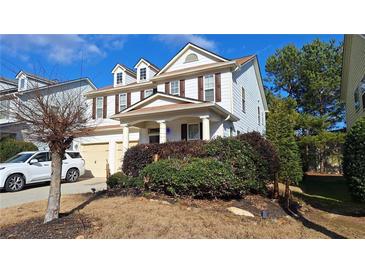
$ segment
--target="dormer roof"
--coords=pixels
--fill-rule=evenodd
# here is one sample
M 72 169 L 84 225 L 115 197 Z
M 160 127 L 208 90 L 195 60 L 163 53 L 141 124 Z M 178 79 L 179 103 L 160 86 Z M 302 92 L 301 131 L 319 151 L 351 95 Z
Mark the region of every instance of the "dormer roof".
M 120 68 L 127 73 L 128 73 L 135 78 L 136 76 L 136 72 L 133 70 L 122 64 L 119 63 L 115 65 L 112 71 L 112 73 L 115 73 L 116 69 Z
M 35 80 L 43 83 L 48 85 L 52 85 L 57 83 L 59 81 L 54 80 L 50 80 L 39 76 L 31 73 L 26 72 L 22 70 L 18 72 L 15 78 L 17 79 L 23 74 L 27 76 L 29 78 L 31 78 Z
M 137 69 L 139 65 L 143 62 L 149 66 L 147 67 L 151 67 L 150 68 L 156 71 L 156 73 L 160 71 L 160 70 L 157 66 L 150 62 L 146 59 L 145 58 L 141 58 L 136 64 L 136 65 L 133 67 Z

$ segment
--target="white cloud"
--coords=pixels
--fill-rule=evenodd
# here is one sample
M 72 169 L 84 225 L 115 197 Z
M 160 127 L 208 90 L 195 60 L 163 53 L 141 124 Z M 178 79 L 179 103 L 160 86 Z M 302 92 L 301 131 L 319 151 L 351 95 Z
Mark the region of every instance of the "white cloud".
M 183 34 L 179 35 L 178 34 L 174 35 L 158 35 L 155 39 L 166 44 L 174 47 L 177 46 L 182 46 L 187 43 L 190 42 L 195 44 L 201 47 L 212 51 L 217 50 L 217 46 L 216 42 L 201 35 L 191 34 Z
M 126 37 L 122 37 L 115 35 L 97 35 L 93 36 L 79 35 L 0 35 L 0 40 L 2 45 L 1 49 L 6 53 L 22 60 L 29 59 L 34 53 L 41 56 L 45 56 L 51 61 L 57 64 L 67 65 L 77 61 L 83 60 L 87 61 L 93 58 L 101 58 L 106 56 L 106 49 L 121 49 L 125 43 Z

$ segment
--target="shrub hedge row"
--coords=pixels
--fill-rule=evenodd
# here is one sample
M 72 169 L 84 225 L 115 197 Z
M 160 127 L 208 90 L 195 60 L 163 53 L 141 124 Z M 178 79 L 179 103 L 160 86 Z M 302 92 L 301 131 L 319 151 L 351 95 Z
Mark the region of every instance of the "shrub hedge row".
M 23 151 L 34 151 L 38 150 L 37 145 L 36 147 L 33 143 L 22 141 L 16 140 L 12 138 L 2 138 L 0 141 L 0 162 L 3 162 L 13 156 Z

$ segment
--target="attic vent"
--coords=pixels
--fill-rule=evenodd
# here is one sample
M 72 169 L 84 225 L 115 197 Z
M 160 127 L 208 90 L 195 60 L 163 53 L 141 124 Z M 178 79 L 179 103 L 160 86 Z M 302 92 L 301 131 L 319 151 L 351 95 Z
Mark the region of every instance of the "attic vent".
M 198 56 L 194 53 L 190 53 L 192 54 L 187 55 L 185 61 L 185 63 L 193 62 L 198 61 Z

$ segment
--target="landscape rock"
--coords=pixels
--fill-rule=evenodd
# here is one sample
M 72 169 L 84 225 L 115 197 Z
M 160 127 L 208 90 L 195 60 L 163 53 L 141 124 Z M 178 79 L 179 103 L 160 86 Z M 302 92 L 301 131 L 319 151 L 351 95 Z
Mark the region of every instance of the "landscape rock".
M 230 207 L 226 209 L 236 215 L 250 217 L 255 217 L 252 213 L 246 210 L 241 209 L 236 207 Z

